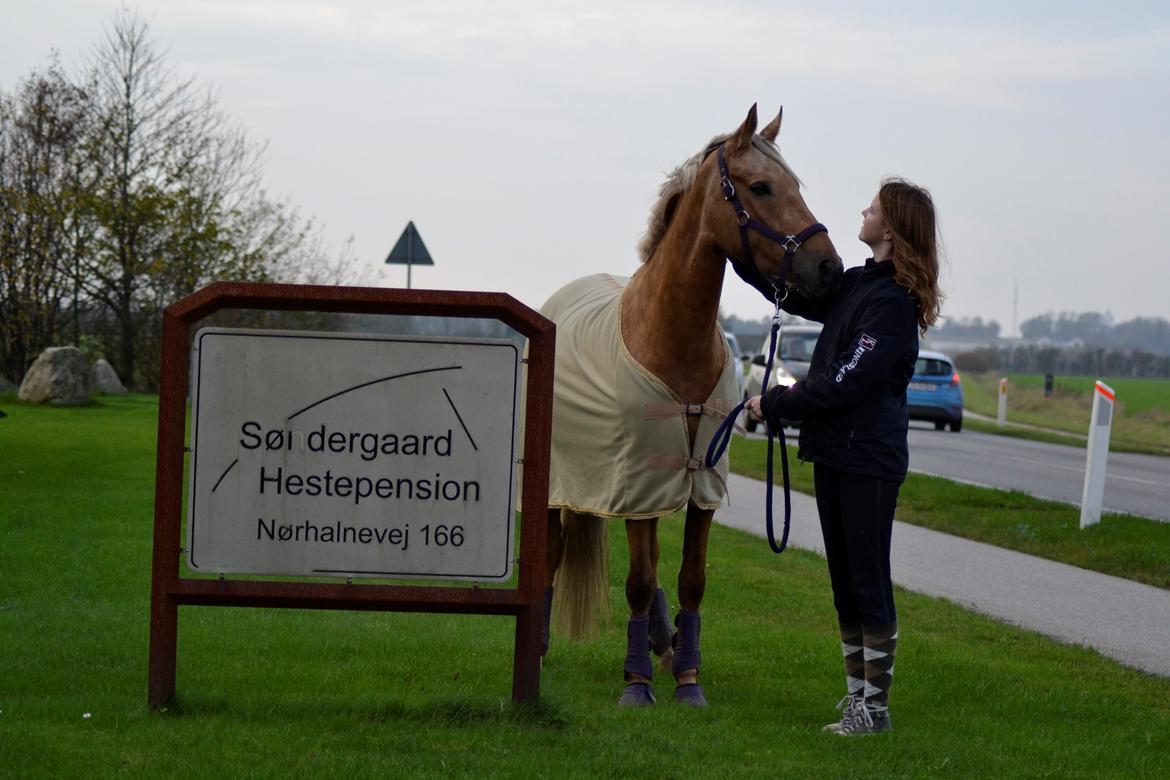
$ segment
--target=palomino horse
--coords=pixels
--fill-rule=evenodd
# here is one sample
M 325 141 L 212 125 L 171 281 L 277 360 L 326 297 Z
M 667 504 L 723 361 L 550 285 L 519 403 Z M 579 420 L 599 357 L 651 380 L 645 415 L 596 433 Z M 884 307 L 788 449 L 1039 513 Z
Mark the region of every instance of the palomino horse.
M 676 682 L 675 700 L 702 707 L 707 703 L 698 681 L 700 618 L 710 523 L 725 495 L 726 457 L 709 469 L 700 460 L 719 421 L 739 400 L 734 363 L 716 322 L 726 260 L 774 282 L 778 299 L 788 285 L 813 298 L 834 292 L 842 272 L 842 261 L 803 201 L 797 179 L 774 145 L 781 123 L 780 114 L 757 135 L 756 106 L 733 134 L 715 138 L 704 150 L 678 167 L 663 186 L 639 248 L 644 264 L 629 280 L 600 275 L 575 281 L 553 295 L 541 311 L 557 324 L 544 641 L 546 652 L 553 591 L 559 628 L 575 639 L 590 633 L 608 594 L 604 518 L 625 518 L 630 562 L 625 587 L 630 613 L 621 705 L 653 704 L 651 649 L 671 666 Z M 673 630 L 665 594 L 658 582 L 657 518 L 686 507 L 682 563 L 677 582 L 680 610 Z

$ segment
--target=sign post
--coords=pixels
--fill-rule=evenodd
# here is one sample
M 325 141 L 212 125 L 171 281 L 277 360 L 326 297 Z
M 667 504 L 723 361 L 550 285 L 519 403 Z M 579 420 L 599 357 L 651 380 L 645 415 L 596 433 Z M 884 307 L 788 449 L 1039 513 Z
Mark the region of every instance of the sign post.
M 1000 379 L 999 386 L 997 418 L 997 423 L 999 427 L 1004 427 L 1006 423 L 1008 380 L 1006 377 Z
M 1109 386 L 1098 380 L 1094 388 L 1094 396 L 1087 447 L 1087 459 L 1079 528 L 1083 529 L 1099 522 L 1101 517 L 1106 476 L 1111 424 L 1115 402 L 1115 393 Z
M 506 429 L 519 387 L 508 379 L 511 344 L 493 343 L 472 345 L 349 334 L 200 330 L 195 361 L 190 361 L 191 325 L 221 309 L 292 310 L 498 319 L 529 338 L 521 505 L 547 507 L 555 328 L 552 323 L 506 294 L 217 282 L 168 307 L 164 312 L 152 563 L 148 703 L 155 710 L 175 693 L 179 607 L 186 605 L 490 614 L 516 617 L 512 694 L 516 702 L 538 698 L 547 525 L 543 520 L 521 523 L 519 558 L 511 559 L 513 434 Z M 181 542 L 188 367 L 203 361 L 210 385 L 194 388 L 192 414 L 192 474 L 188 545 Z M 352 583 L 352 577 L 509 580 L 513 565 L 518 572 L 516 588 L 443 587 Z M 344 577 L 337 583 L 229 578 L 227 572 Z M 180 562 L 185 553 L 193 570 L 214 576 L 181 577 Z M 493 397 L 471 398 L 468 389 L 481 382 Z M 330 355 L 330 364 L 316 367 L 305 360 Z M 492 421 L 461 419 L 463 413 L 491 415 Z M 455 380 L 458 371 L 477 374 L 465 385 Z M 244 535 L 233 537 L 232 519 L 243 523 Z M 443 379 L 433 387 L 421 387 L 422 378 Z M 349 364 L 366 359 L 363 370 Z

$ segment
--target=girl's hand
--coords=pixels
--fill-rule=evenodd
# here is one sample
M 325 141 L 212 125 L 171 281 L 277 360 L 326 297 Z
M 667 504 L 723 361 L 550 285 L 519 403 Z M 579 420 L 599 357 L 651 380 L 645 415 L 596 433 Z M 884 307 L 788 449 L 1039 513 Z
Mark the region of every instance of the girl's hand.
M 764 421 L 764 417 L 761 406 L 761 397 L 759 394 L 748 399 L 745 408 L 757 421 Z

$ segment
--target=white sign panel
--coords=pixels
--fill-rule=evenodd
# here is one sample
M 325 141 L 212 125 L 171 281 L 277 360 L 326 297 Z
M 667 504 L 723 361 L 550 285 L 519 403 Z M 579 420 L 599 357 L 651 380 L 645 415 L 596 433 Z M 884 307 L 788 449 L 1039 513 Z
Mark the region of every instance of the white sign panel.
M 208 572 L 396 578 L 403 577 L 508 580 L 513 558 L 513 471 L 519 383 L 519 351 L 510 341 L 206 328 L 197 333 L 192 354 L 192 446 L 188 520 L 188 563 L 192 569 Z

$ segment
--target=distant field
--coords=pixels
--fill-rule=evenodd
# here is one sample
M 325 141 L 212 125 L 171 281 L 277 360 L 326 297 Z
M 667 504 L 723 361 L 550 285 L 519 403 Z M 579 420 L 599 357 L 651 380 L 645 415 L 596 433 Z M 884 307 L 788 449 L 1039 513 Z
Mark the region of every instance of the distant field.
M 1102 381 L 1114 390 L 1125 416 L 1133 416 L 1149 410 L 1160 410 L 1170 414 L 1170 379 L 1103 378 Z M 1054 381 L 1054 392 L 1062 395 L 1090 397 L 1096 379 L 1091 377 L 1067 377 L 1055 376 Z M 1044 376 L 1036 374 L 1008 374 L 1009 387 L 1038 391 L 1043 394 Z M 997 384 L 1000 375 L 993 377 Z
M 1087 435 L 1091 414 L 1094 379 L 1089 377 L 1055 377 L 1053 397 L 1047 398 L 1043 394 L 1044 375 L 1009 374 L 1007 420 Z M 1116 392 L 1118 407 L 1111 434 L 1111 448 L 1170 454 L 1170 380 L 1119 378 L 1102 378 Z M 989 416 L 997 415 L 999 372 L 963 373 L 963 382 L 966 407 L 972 411 Z

